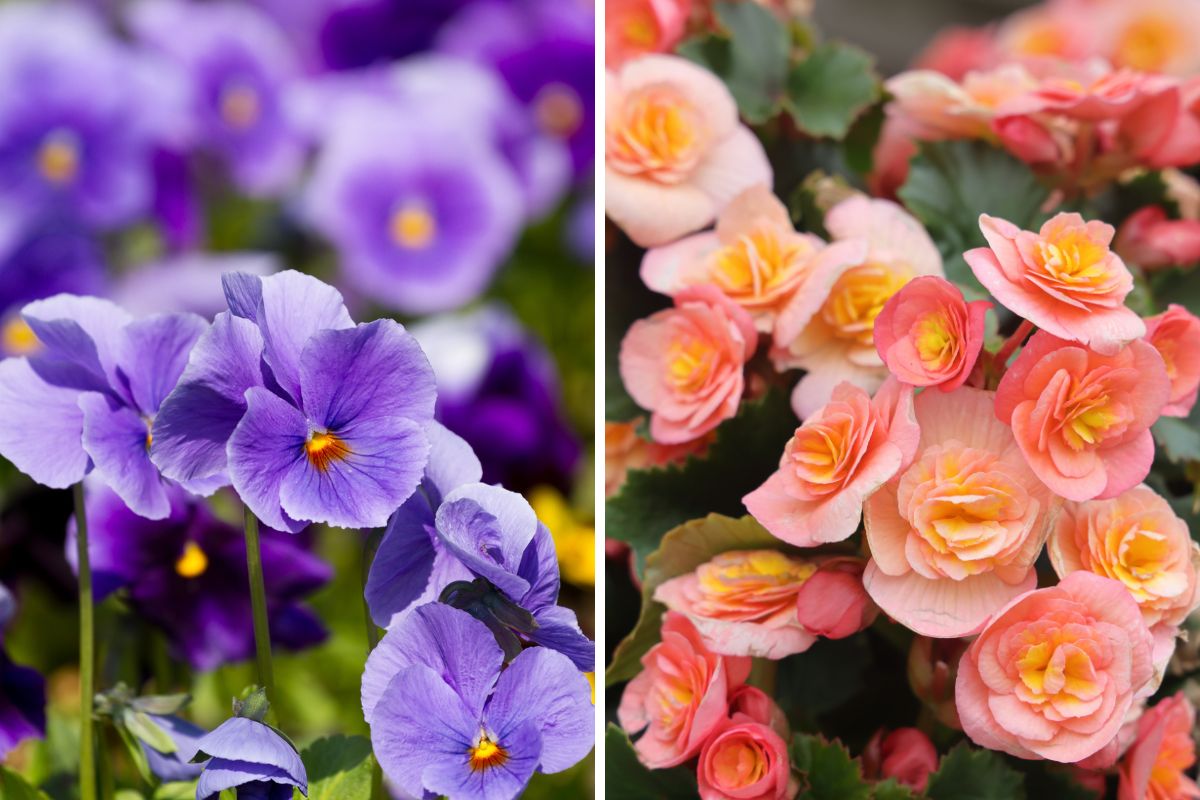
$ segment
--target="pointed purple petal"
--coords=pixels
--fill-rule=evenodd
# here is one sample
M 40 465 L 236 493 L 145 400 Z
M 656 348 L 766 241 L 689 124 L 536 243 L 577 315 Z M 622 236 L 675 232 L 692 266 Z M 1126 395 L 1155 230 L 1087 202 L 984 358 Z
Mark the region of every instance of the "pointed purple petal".
M 0 453 L 34 481 L 53 488 L 66 488 L 80 481 L 91 468 L 91 462 L 82 445 L 83 413 L 77 404 L 79 392 L 46 384 L 35 372 L 25 358 L 0 359 L 0 447 Z
M 98 391 L 117 390 L 119 386 L 117 374 L 118 353 L 123 337 L 122 329 L 132 319 L 125 311 L 111 302 L 98 298 L 62 294 L 26 305 L 21 314 L 37 336 L 44 349 L 37 359 L 36 369 L 57 385 Z
M 81 394 L 78 403 L 83 412 L 83 445 L 95 465 L 95 475 L 114 490 L 133 512 L 148 519 L 163 519 L 170 513 L 170 503 L 163 480 L 149 458 L 148 449 L 149 429 L 145 421 L 133 410 L 120 404 L 109 396 L 91 392 Z
M 297 409 L 265 388 L 253 387 L 246 391 L 247 410 L 231 436 L 228 445 L 229 473 L 234 487 L 244 504 L 264 523 L 279 530 L 298 532 L 306 524 L 287 515 L 281 505 L 280 492 L 285 476 L 298 462 L 306 463 L 304 445 L 308 432 L 307 424 Z
M 226 272 L 221 278 L 226 300 L 230 313 L 237 317 L 257 323 L 257 312 L 262 299 L 262 276 L 240 272 Z
M 590 672 L 595 670 L 595 644 L 583 634 L 578 625 L 575 613 L 565 607 L 550 605 L 533 612 L 539 628 L 527 637 L 533 642 L 561 653 L 569 658 L 580 672 Z
M 174 388 L 186 366 L 192 347 L 208 327 L 208 323 L 199 315 L 178 313 L 157 315 L 134 321 L 125 327 L 118 354 L 118 360 L 122 374 L 126 377 L 133 400 L 142 413 L 152 415 L 158 411 L 163 401 Z
M 261 280 L 261 299 L 257 315 L 257 322 L 264 339 L 264 357 L 280 386 L 298 403 L 302 401 L 301 355 L 307 343 L 320 330 L 353 328 L 353 323 L 337 290 L 313 277 L 294 271 L 285 271 Z
M 526 547 L 517 573 L 531 585 L 530 591 L 520 600 L 522 606 L 528 610 L 533 611 L 557 602 L 560 586 L 559 570 L 556 550 L 550 531 L 539 520 L 534 540 Z

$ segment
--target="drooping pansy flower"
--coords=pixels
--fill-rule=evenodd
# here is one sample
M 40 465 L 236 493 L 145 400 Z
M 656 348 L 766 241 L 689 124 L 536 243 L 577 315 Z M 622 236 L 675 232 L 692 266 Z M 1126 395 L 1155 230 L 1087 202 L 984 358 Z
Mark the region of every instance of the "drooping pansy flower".
M 230 311 L 221 313 L 196 344 L 183 375 L 156 418 L 150 455 L 167 476 L 182 481 L 204 480 L 214 487 L 231 481 L 245 505 L 270 527 L 295 532 L 314 521 L 347 528 L 384 526 L 392 511 L 408 498 L 419 483 L 429 447 L 424 429 L 432 418 L 435 395 L 433 372 L 415 340 L 397 323 L 388 319 L 354 325 L 337 291 L 309 275 L 288 271 L 263 278 L 231 272 L 223 277 Z
M 94 594 L 97 602 L 122 589 L 132 610 L 162 631 L 175 654 L 197 670 L 210 670 L 228 662 L 248 659 L 254 655 L 253 627 L 242 530 L 214 516 L 205 503 L 174 487 L 168 491 L 169 513 L 163 520 L 145 520 L 129 510 L 119 497 L 104 486 L 89 485 L 86 494 L 90 559 L 94 575 Z M 317 616 L 302 604 L 303 599 L 324 585 L 333 574 L 329 566 L 308 551 L 302 541 L 291 535 L 264 527 L 261 532 L 261 548 L 271 636 L 275 644 L 294 651 L 322 642 L 326 631 Z M 73 566 L 76 559 L 75 520 L 69 524 L 66 557 Z
M 363 676 L 362 703 L 376 755 L 387 779 L 413 798 L 432 793 L 468 800 L 510 800 L 521 793 L 535 771 L 554 773 L 568 768 L 587 755 L 593 744 L 594 709 L 588 682 L 566 656 L 540 646 L 525 650 L 501 671 L 505 656 L 486 626 L 466 612 L 443 604 L 421 605 L 392 628 L 369 657 Z
M 196 785 L 196 800 L 212 800 L 227 790 L 236 790 L 237 796 L 262 800 L 290 800 L 296 788 L 305 796 L 308 791 L 308 779 L 304 764 L 292 744 L 271 727 L 253 718 L 236 715 L 194 742 L 179 756 L 189 761 L 197 757 L 209 757 Z
M 206 329 L 205 319 L 193 314 L 165 314 L 136 319 L 111 302 L 93 297 L 59 295 L 27 305 L 21 315 L 40 344 L 30 356 L 0 361 L 0 407 L 8 423 L 0 428 L 0 452 L 35 481 L 58 489 L 72 486 L 90 472 L 113 489 L 136 514 L 152 519 L 163 519 L 169 512 L 169 486 L 150 459 L 153 424 L 163 402 L 182 373 L 192 347 Z M 191 489 L 208 489 L 205 481 L 188 480 Z

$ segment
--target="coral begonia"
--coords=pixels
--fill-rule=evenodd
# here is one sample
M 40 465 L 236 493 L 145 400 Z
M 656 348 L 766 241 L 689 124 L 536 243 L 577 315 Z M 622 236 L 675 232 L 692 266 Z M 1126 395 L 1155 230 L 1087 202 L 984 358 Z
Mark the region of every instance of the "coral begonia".
M 1161 701 L 1143 715 L 1137 724 L 1137 739 L 1120 764 L 1119 771 L 1118 800 L 1185 800 L 1189 798 L 1200 798 L 1200 787 L 1186 774 L 1196 762 L 1195 743 L 1192 735 L 1196 716 L 1195 709 L 1184 694 L 1180 692 Z
M 869 626 L 877 615 L 878 610 L 867 594 L 862 582 L 865 563 L 861 558 L 841 557 L 824 561 L 815 573 L 801 586 L 796 598 L 796 615 L 801 625 L 816 635 L 832 639 L 846 638 Z
M 703 800 L 790 800 L 798 791 L 798 784 L 792 777 L 786 742 L 769 726 L 753 721 L 744 715 L 734 715 L 712 738 L 705 746 L 701 754 L 697 772 L 699 796 Z
M 998 106 L 1034 88 L 1038 81 L 1020 64 L 1007 64 L 993 70 L 968 72 L 960 83 L 940 73 L 929 70 L 916 70 L 903 73 L 889 80 L 886 85 L 894 100 L 888 112 L 906 117 L 912 121 L 921 139 L 970 138 L 990 138 L 991 124 Z
M 1184 266 L 1200 261 L 1200 220 L 1188 219 L 1173 220 L 1168 218 L 1166 211 L 1158 206 L 1147 206 L 1128 216 L 1119 228 L 1114 246 L 1121 256 L 1145 270 L 1152 270 L 1169 266 Z
M 634 57 L 649 53 L 670 51 L 682 39 L 691 9 L 691 0 L 614 0 L 605 6 L 605 60 L 608 67 L 613 68 Z
M 924 792 L 930 774 L 937 770 L 939 759 L 937 750 L 927 736 L 917 728 L 908 727 L 894 730 L 890 732 L 880 729 L 867 744 L 863 754 L 864 770 L 869 777 L 881 779 L 891 778 L 919 792 Z
M 1145 340 L 1156 348 L 1163 360 L 1170 383 L 1170 394 L 1168 404 L 1161 410 L 1164 416 L 1187 417 L 1195 404 L 1200 383 L 1200 350 L 1197 346 L 1200 341 L 1200 319 L 1183 307 L 1175 304 L 1169 304 L 1167 311 L 1145 320 L 1147 331 Z

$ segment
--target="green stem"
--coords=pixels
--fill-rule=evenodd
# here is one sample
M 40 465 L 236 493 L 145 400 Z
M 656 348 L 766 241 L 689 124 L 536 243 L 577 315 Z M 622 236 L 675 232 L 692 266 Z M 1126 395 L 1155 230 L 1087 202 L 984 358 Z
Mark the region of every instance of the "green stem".
M 256 657 L 259 682 L 265 690 L 270 703 L 275 708 L 276 699 L 271 651 L 271 647 L 264 581 L 259 540 L 259 524 L 257 518 L 250 509 L 246 508 L 244 514 L 245 524 L 244 528 L 256 650 Z M 278 709 L 274 711 L 278 718 Z
M 96 800 L 95 736 L 92 712 L 95 692 L 95 660 L 94 605 L 88 543 L 88 531 L 82 483 L 77 483 L 73 489 L 77 535 L 77 560 L 79 599 L 80 645 L 80 800 Z

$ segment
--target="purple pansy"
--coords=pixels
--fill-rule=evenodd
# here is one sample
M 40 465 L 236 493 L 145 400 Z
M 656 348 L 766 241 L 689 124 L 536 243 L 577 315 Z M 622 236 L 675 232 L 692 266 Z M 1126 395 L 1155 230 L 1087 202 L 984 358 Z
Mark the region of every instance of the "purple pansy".
M 356 289 L 384 305 L 406 313 L 425 313 L 457 307 L 480 295 L 511 250 L 524 218 L 524 198 L 514 173 L 483 130 L 461 125 L 455 112 L 412 114 L 384 100 L 361 98 L 340 108 L 338 120 L 329 132 L 307 189 L 305 207 L 309 222 L 339 249 L 346 278 Z
M 236 273 L 223 276 L 229 311 L 220 313 L 194 347 L 185 372 L 155 419 L 151 457 L 167 477 L 183 482 L 232 483 L 245 505 L 270 527 L 295 532 L 311 521 L 347 528 L 381 527 L 419 484 L 430 449 L 425 430 L 433 415 L 435 388 L 431 367 L 416 341 L 399 323 L 386 319 L 355 326 L 336 290 L 312 277 L 290 270 L 264 278 Z
M 163 782 L 188 781 L 195 780 L 204 769 L 204 764 L 193 764 L 181 758 L 181 754 L 191 755 L 197 750 L 199 741 L 206 735 L 206 731 L 193 723 L 172 715 L 158 715 L 148 714 L 149 719 L 173 742 L 176 750 L 170 753 L 163 753 L 144 741 L 139 741 L 151 772 Z
M 0 415 L 7 421 L 0 429 L 0 453 L 37 482 L 56 488 L 69 487 L 91 472 L 112 488 L 137 515 L 160 520 L 169 514 L 168 487 L 149 458 L 152 420 L 185 367 L 191 347 L 205 330 L 206 320 L 194 314 L 165 314 L 136 319 L 111 302 L 97 298 L 62 294 L 26 305 L 21 315 L 41 344 L 33 355 L 0 361 Z
M 37 670 L 13 664 L 3 646 L 3 631 L 15 610 L 15 603 L 7 588 L 0 583 L 0 761 L 21 742 L 30 738 L 41 738 L 45 732 L 45 681 Z
M 94 591 L 97 602 L 120 588 L 126 591 L 129 605 L 138 614 L 162 630 L 176 654 L 197 669 L 208 670 L 227 662 L 248 659 L 255 651 L 243 536 L 239 529 L 215 517 L 204 503 L 175 488 L 169 492 L 170 512 L 166 520 L 146 520 L 131 512 L 114 493 L 102 486 L 88 486 L 86 503 L 89 525 L 89 554 L 94 576 Z M 320 620 L 299 601 L 325 584 L 332 575 L 329 566 L 308 551 L 297 537 L 266 528 L 260 534 L 271 637 L 277 645 L 296 650 L 319 643 L 326 635 Z M 68 561 L 75 563 L 75 521 L 70 522 L 66 550 Z
M 541 647 L 525 650 L 502 671 L 504 655 L 486 626 L 463 611 L 441 604 L 426 604 L 394 625 L 370 656 L 363 674 L 362 701 L 376 755 L 389 781 L 413 797 L 443 794 L 455 800 L 507 800 L 521 793 L 535 771 L 553 773 L 567 769 L 586 756 L 594 744 L 593 713 L 588 682 L 564 655 Z
M 284 97 L 299 68 L 285 36 L 270 17 L 254 7 L 232 2 L 195 3 L 178 0 L 157 0 L 136 5 L 130 20 L 137 36 L 182 70 L 189 94 L 189 139 L 193 145 L 220 160 L 238 187 L 253 194 L 271 194 L 284 188 L 294 179 L 302 163 L 305 148 L 286 118 Z
M 356 69 L 409 56 L 429 48 L 441 27 L 472 0 L 351 0 L 334 4 L 320 24 L 318 34 L 319 48 L 323 62 L 328 68 L 336 70 Z
M 307 796 L 308 788 L 306 771 L 299 755 L 290 743 L 271 727 L 253 719 L 237 716 L 226 721 L 195 743 L 195 752 L 180 750 L 180 758 L 203 755 L 209 757 L 197 783 L 196 800 L 210 800 L 226 790 L 237 789 L 237 796 L 243 800 L 292 800 L 294 787 Z
M 210 319 L 227 307 L 220 276 L 227 272 L 238 272 L 264 277 L 280 270 L 280 260 L 275 254 L 264 252 L 215 253 L 200 251 L 185 253 L 152 263 L 139 266 L 123 273 L 112 289 L 112 299 L 133 314 L 146 314 L 171 311 L 188 311 Z
M 544 483 L 568 492 L 580 453 L 580 444 L 563 414 L 558 379 L 553 362 L 542 346 L 504 307 L 494 304 L 464 314 L 440 317 L 414 326 L 412 331 L 429 357 L 438 380 L 437 419 L 468 442 L 482 461 L 484 483 L 499 483 L 514 491 L 525 492 Z

